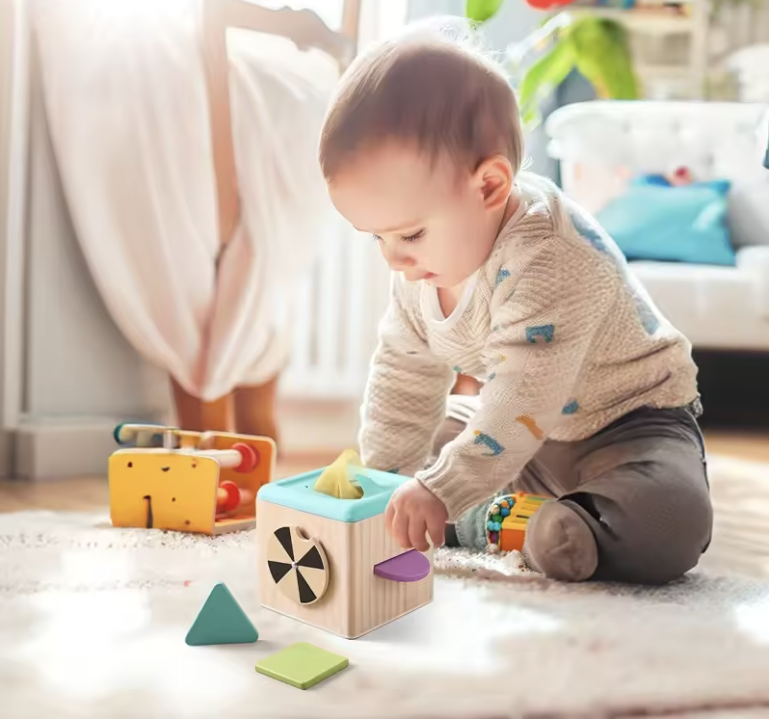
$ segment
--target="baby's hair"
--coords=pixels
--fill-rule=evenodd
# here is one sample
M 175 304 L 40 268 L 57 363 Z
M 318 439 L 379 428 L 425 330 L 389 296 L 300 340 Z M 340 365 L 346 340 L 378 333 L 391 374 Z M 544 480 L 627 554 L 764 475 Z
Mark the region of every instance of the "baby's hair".
M 330 180 L 358 152 L 387 140 L 412 143 L 433 162 L 444 153 L 473 171 L 485 158 L 501 154 L 511 163 L 514 174 L 520 170 L 523 159 L 523 143 L 515 95 L 501 67 L 476 46 L 467 22 L 461 19 L 411 24 L 398 38 L 380 43 L 355 60 L 343 77 L 324 123 L 318 155 L 324 176 Z

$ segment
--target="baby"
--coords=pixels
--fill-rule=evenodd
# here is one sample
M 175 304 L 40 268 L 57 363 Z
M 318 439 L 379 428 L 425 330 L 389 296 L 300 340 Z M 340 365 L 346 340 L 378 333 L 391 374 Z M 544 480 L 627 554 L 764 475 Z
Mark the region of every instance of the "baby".
M 515 522 L 526 527 L 508 547 L 521 549 L 529 566 L 551 578 L 572 581 L 591 579 L 660 584 L 676 578 L 695 566 L 710 541 L 712 518 L 702 436 L 696 420 L 700 408 L 689 342 L 664 319 L 629 270 L 620 252 L 594 219 L 547 180 L 523 171 L 523 143 L 514 93 L 498 66 L 457 37 L 421 28 L 376 47 L 355 61 L 343 78 L 322 130 L 319 158 L 334 206 L 356 229 L 372 234 L 393 273 L 390 307 L 382 323 L 365 395 L 360 443 L 365 465 L 414 477 L 393 495 L 385 520 L 400 546 L 426 551 L 431 543 L 502 549 L 501 523 L 523 491 L 532 495 Z M 435 456 L 433 451 L 456 373 L 482 381 L 478 411 Z

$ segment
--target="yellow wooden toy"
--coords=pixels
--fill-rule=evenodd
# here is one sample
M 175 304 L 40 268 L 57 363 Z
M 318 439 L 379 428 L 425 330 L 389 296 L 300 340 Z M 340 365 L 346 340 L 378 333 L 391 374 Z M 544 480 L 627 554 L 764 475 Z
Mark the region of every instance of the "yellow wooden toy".
M 391 494 L 407 478 L 389 473 L 357 468 L 358 457 L 347 452 L 331 467 L 265 485 L 259 491 L 257 501 L 257 527 L 259 590 L 262 606 L 347 638 L 356 638 L 430 602 L 433 596 L 433 576 L 430 553 L 402 550 L 385 529 L 384 513 Z M 359 492 L 345 491 L 348 480 L 331 477 L 347 472 L 349 461 L 356 461 L 349 467 Z
M 274 441 L 268 438 L 216 432 L 200 433 L 143 424 L 125 424 L 118 427 L 113 434 L 119 443 L 137 445 L 130 448 L 122 448 L 113 453 L 109 460 L 109 480 L 110 512 L 112 524 L 118 527 L 152 528 L 214 535 L 251 528 L 255 525 L 255 498 L 260 487 L 272 479 L 276 452 Z

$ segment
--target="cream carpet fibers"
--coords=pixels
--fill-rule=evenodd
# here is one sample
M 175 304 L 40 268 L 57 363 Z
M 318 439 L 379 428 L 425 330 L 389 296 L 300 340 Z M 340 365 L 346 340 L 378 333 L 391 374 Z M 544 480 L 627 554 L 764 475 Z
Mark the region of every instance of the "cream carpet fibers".
M 610 585 L 551 583 L 522 569 L 519 557 L 483 557 L 441 550 L 436 560 L 435 602 L 355 642 L 342 640 L 261 609 L 256 601 L 253 533 L 211 539 L 157 531 L 112 529 L 104 515 L 25 512 L 0 517 L 0 717 L 235 717 L 242 718 L 369 717 L 553 717 L 698 716 L 699 711 L 738 707 L 744 710 L 768 704 L 768 583 L 696 572 L 668 587 L 656 589 Z M 260 631 L 259 643 L 244 646 L 188 648 L 183 637 L 213 583 L 225 581 Z M 254 662 L 296 641 L 307 641 L 349 657 L 351 667 L 305 693 L 254 673 Z

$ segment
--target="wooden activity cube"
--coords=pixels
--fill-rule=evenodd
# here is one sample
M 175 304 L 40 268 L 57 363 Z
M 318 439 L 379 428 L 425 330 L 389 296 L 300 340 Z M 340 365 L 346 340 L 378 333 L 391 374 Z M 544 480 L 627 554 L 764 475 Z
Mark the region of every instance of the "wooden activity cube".
M 111 523 L 118 527 L 152 528 L 212 535 L 253 528 L 255 521 L 255 497 L 260 487 L 272 480 L 276 453 L 274 441 L 268 438 L 217 432 L 198 433 L 145 425 L 121 425 L 114 434 L 143 445 L 116 450 L 109 459 L 109 490 Z
M 357 638 L 433 601 L 433 574 L 430 553 L 401 550 L 385 528 L 384 513 L 392 492 L 407 478 L 389 473 L 367 470 L 357 477 L 364 494 L 360 499 L 337 499 L 313 490 L 321 470 L 275 482 L 260 488 L 257 499 L 258 570 L 260 601 L 264 607 L 349 639 Z

